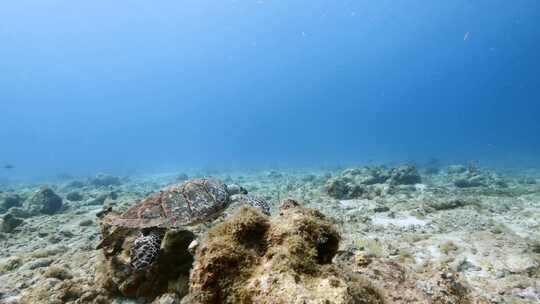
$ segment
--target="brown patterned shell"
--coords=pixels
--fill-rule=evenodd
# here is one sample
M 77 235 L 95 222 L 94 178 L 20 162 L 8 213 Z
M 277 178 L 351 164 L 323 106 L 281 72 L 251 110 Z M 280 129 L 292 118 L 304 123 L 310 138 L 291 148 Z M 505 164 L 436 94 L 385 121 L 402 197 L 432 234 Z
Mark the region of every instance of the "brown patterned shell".
M 195 179 L 181 184 L 175 185 L 152 195 L 141 201 L 116 218 L 112 222 L 113 225 L 131 228 L 147 228 L 151 227 L 176 228 L 197 224 L 205 221 L 217 215 L 227 207 L 230 201 L 228 193 L 226 189 L 226 185 L 215 179 Z

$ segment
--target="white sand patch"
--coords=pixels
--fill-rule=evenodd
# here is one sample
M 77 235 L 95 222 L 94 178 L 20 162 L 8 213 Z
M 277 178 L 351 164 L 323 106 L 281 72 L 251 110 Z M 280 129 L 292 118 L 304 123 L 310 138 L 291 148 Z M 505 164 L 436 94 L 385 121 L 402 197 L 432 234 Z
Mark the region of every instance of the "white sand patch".
M 351 199 L 347 200 L 340 200 L 339 203 L 340 207 L 344 209 L 345 210 L 360 210 L 363 208 L 367 208 L 371 204 L 373 203 L 368 200 L 362 199 Z
M 407 216 L 409 217 L 398 218 L 394 218 L 376 217 L 372 218 L 372 223 L 375 225 L 385 226 L 389 226 L 391 225 L 400 227 L 419 226 L 424 226 L 428 224 L 428 222 L 424 221 L 412 216 Z

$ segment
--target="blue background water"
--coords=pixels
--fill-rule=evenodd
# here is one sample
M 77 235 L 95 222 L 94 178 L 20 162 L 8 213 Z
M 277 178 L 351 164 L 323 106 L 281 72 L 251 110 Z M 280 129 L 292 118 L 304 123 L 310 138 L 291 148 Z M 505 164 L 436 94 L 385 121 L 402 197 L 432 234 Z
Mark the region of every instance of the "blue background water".
M 14 171 L 3 170 L 2 176 L 41 176 L 61 173 L 82 174 L 104 171 L 121 173 L 219 165 L 229 167 L 288 165 L 294 166 L 338 164 L 354 162 L 423 160 L 435 157 L 449 161 L 477 160 L 498 165 L 538 165 L 540 156 L 540 2 L 532 0 L 376 1 L 110 1 L 20 0 L 3 3 L 0 9 L 0 162 L 15 165 Z

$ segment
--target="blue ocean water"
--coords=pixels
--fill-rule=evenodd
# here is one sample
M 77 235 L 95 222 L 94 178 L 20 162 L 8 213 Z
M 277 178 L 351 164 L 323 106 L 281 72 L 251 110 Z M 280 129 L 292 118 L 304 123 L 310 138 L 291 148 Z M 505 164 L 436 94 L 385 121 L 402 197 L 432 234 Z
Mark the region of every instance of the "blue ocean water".
M 477 160 L 490 165 L 531 167 L 540 165 L 540 26 L 540 2 L 532 0 L 514 1 L 491 0 L 419 1 L 205 1 L 115 1 L 19 0 L 0 5 L 0 163 L 15 167 L 0 171 L 0 177 L 31 178 L 61 174 L 91 174 L 102 171 L 121 174 L 192 167 L 318 166 L 391 161 L 424 161 L 435 157 L 450 162 Z

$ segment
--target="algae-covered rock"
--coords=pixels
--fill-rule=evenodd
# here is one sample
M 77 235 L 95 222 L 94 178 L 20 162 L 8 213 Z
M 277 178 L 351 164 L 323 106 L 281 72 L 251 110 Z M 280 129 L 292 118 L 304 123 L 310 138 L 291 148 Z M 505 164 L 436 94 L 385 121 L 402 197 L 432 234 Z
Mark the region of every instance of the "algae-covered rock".
M 343 199 L 348 197 L 349 193 L 349 187 L 346 180 L 339 178 L 332 178 L 334 179 L 329 179 L 326 183 L 325 188 L 326 186 L 326 192 L 332 197 L 339 199 Z
M 16 217 L 21 218 L 28 218 L 32 216 L 32 214 L 28 211 L 23 208 L 19 207 L 13 207 L 9 209 L 8 212 L 9 213 Z
M 30 198 L 25 202 L 24 207 L 32 214 L 52 214 L 58 212 L 62 207 L 62 198 L 56 194 L 53 190 L 47 187 L 43 187 L 38 191 Z
M 83 279 L 78 278 L 61 280 L 56 278 L 46 278 L 33 285 L 23 293 L 19 304 L 33 304 L 37 303 L 58 304 L 109 304 L 113 302 L 112 298 L 108 297 L 106 293 L 103 289 L 96 287 L 93 283 Z
M 381 257 L 368 256 L 364 253 L 359 253 L 355 254 L 347 251 L 340 254 L 336 261 L 341 267 L 346 268 L 351 264 L 354 272 L 361 273 L 365 277 L 369 278 L 371 283 L 384 291 L 384 298 L 387 303 L 403 304 L 407 303 L 424 304 L 472 304 L 489 303 L 478 297 L 477 301 L 473 301 L 473 296 L 469 287 L 463 279 L 458 274 L 447 269 L 435 269 L 424 272 L 418 272 L 403 265 L 392 259 Z
M 11 213 L 7 212 L 9 213 L 7 213 L 1 217 L 0 222 L 0 232 L 10 233 L 12 232 L 19 226 L 25 222 L 21 219 L 16 217 Z
M 66 196 L 67 199 L 71 201 L 76 202 L 80 201 L 84 198 L 83 197 L 80 192 L 76 191 L 70 191 Z
M 16 194 L 11 194 L 1 198 L 0 196 L 0 213 L 4 212 L 13 207 L 18 207 L 22 206 L 23 198 Z
M 208 234 L 196 251 L 195 262 L 190 278 L 190 293 L 181 303 L 356 303 L 383 303 L 382 297 L 375 288 L 362 279 L 332 264 L 332 259 L 337 252 L 340 236 L 330 220 L 317 210 L 304 208 L 292 200 L 286 200 L 282 205 L 279 215 L 270 219 L 251 207 L 242 207 L 237 214 L 223 223 L 209 230 Z
M 390 182 L 395 185 L 410 185 L 422 182 L 421 181 L 421 177 L 417 170 L 415 166 L 411 165 L 404 165 L 392 169 L 390 172 Z
M 433 200 L 428 203 L 427 206 L 433 209 L 438 211 L 441 210 L 448 210 L 465 207 L 466 206 L 474 206 L 479 207 L 481 202 L 477 199 L 473 198 L 451 198 L 453 199 L 437 200 Z
M 496 188 L 500 189 L 509 187 L 507 181 L 497 174 L 493 172 L 482 169 L 473 164 L 472 164 L 467 167 L 463 166 L 453 166 L 449 167 L 447 171 L 449 176 L 455 187 L 460 188 Z
M 351 169 L 347 169 L 343 171 L 342 176 L 354 181 L 355 184 L 371 185 L 376 184 L 384 183 L 390 178 L 390 174 L 388 170 L 381 166 L 367 166 L 367 167 Z
M 410 185 L 422 182 L 421 178 L 415 166 L 405 165 L 388 170 L 380 166 L 372 166 L 357 168 L 346 169 L 339 175 L 326 181 L 325 188 L 328 195 L 337 199 L 348 199 L 363 198 L 372 199 L 389 194 L 392 188 L 402 185 Z
M 44 274 L 44 277 L 49 278 L 54 278 L 62 281 L 65 280 L 72 279 L 73 277 L 72 273 L 67 269 L 62 267 L 56 266 L 52 266 L 48 267 Z

